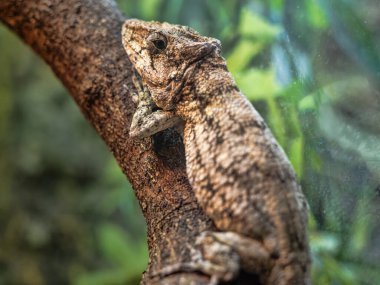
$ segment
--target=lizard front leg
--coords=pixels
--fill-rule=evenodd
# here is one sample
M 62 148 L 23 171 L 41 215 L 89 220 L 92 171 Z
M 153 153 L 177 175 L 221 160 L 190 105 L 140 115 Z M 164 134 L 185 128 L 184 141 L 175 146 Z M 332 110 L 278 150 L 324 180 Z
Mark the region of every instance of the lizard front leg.
M 133 101 L 137 104 L 136 110 L 133 116 L 129 134 L 132 137 L 138 138 L 140 139 L 151 136 L 156 133 L 171 127 L 178 125 L 180 122 L 180 118 L 170 111 L 166 111 L 158 109 L 151 96 L 149 92 L 145 87 L 141 85 L 138 79 L 136 73 L 132 77 L 133 83 L 137 91 L 137 94 L 133 92 L 132 97 Z

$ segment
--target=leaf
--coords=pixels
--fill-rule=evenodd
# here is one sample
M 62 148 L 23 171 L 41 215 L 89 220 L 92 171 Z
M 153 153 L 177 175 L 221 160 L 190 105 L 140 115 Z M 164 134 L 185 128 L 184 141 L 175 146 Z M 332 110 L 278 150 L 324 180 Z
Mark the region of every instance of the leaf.
M 298 109 L 303 112 L 307 111 L 314 110 L 316 109 L 316 105 L 313 94 L 311 94 L 306 96 L 301 100 L 299 101 L 298 105 Z
M 285 131 L 285 123 L 282 117 L 282 114 L 280 108 L 277 103 L 275 99 L 273 97 L 269 97 L 267 100 L 268 108 L 268 117 L 267 115 L 268 122 L 275 137 L 278 141 L 281 146 L 285 147 L 286 140 Z
M 322 9 L 317 2 L 317 0 L 307 0 L 306 3 L 306 7 L 308 15 L 308 19 L 311 25 L 316 28 L 321 29 L 327 28 L 328 24 L 327 18 L 326 17 Z
M 250 40 L 246 39 L 242 39 L 234 48 L 230 54 L 227 59 L 227 64 L 230 71 L 233 74 L 243 70 L 247 67 L 252 58 L 254 57 L 262 51 L 264 47 L 263 43 L 257 42 Z
M 319 154 L 313 149 L 311 150 L 309 150 L 308 154 L 310 158 L 309 159 L 312 169 L 317 173 L 321 172 L 322 168 L 322 160 Z
M 333 253 L 333 254 L 337 252 L 340 245 L 340 242 L 337 236 L 334 234 L 326 232 L 320 232 L 316 233 L 312 233 L 310 236 L 310 242 L 312 251 L 318 253 L 329 253 L 329 254 Z
M 380 280 L 380 272 L 376 264 L 368 264 L 364 262 L 358 262 L 356 263 L 352 263 L 348 264 L 349 268 L 355 275 L 357 280 L 360 280 L 360 283 L 358 282 L 354 285 L 359 284 L 371 285 L 373 284 L 377 285 L 379 283 L 374 283 L 375 280 Z
M 141 242 L 132 241 L 128 236 L 121 228 L 113 224 L 107 223 L 100 226 L 97 231 L 98 243 L 101 251 L 113 264 L 113 268 L 109 269 L 92 272 L 85 272 L 74 278 L 73 283 L 75 285 L 112 285 L 133 284 L 137 284 L 137 279 L 139 279 L 141 274 L 146 266 L 148 255 L 144 244 Z
M 322 259 L 323 264 L 325 273 L 327 278 L 327 282 L 323 284 L 331 284 L 352 285 L 357 285 L 358 283 L 354 273 L 350 269 L 345 263 L 341 262 L 330 256 L 323 256 Z M 320 284 L 322 283 L 317 283 Z
M 298 177 L 302 177 L 303 173 L 304 151 L 304 139 L 299 116 L 296 106 L 296 102 L 289 101 L 287 109 L 283 109 L 283 115 L 286 119 L 288 137 L 287 139 L 289 142 L 287 148 L 287 153 L 292 164 Z M 296 96 L 295 94 L 291 96 Z
M 292 140 L 291 140 L 289 149 L 288 154 L 290 160 L 298 177 L 302 177 L 303 172 L 303 150 L 304 142 L 302 137 L 299 137 Z
M 253 37 L 262 41 L 267 42 L 273 41 L 279 34 L 281 32 L 281 28 L 278 26 L 270 23 L 258 15 L 252 13 L 249 9 L 244 9 L 241 13 L 241 21 L 239 27 L 239 31 L 241 35 L 248 37 Z
M 350 256 L 360 256 L 361 252 L 365 249 L 369 241 L 371 232 L 374 225 L 371 214 L 369 209 L 370 209 L 369 205 L 373 195 L 369 195 L 369 191 L 364 191 L 363 197 L 359 201 L 357 206 L 354 217 L 353 225 L 351 229 L 351 233 L 350 246 L 348 247 Z
M 284 0 L 270 0 L 271 8 L 272 9 L 282 12 L 284 3 Z
M 157 18 L 158 10 L 160 3 L 161 5 L 162 0 L 140 0 L 138 2 L 141 15 L 142 18 L 147 19 L 153 19 Z
M 269 98 L 275 97 L 281 89 L 277 82 L 276 82 L 274 69 L 261 70 L 253 68 L 245 72 L 239 73 L 236 76 L 236 80 L 238 85 L 249 100 L 255 101 L 256 100 L 266 100 Z
M 278 95 L 279 96 L 288 102 L 292 102 L 296 104 L 298 102 L 303 98 L 304 94 L 304 83 L 300 81 L 302 80 L 299 80 L 295 81 L 290 84 L 282 89 Z
M 138 271 L 142 271 L 146 264 L 147 257 L 147 253 L 145 247 L 141 244 L 137 244 L 131 240 L 125 232 L 119 227 L 113 224 L 106 223 L 100 226 L 97 232 L 99 246 L 104 255 L 116 264 L 122 267 L 125 267 L 127 271 L 132 272 Z

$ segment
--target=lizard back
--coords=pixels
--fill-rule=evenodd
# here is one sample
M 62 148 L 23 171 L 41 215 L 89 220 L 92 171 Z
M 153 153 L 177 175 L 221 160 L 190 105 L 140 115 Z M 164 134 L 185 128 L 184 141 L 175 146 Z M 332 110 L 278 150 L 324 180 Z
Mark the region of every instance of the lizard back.
M 293 170 L 285 154 L 258 113 L 238 89 L 220 53 L 220 43 L 215 39 L 204 37 L 189 28 L 171 24 L 136 20 L 127 20 L 123 28 L 123 42 L 128 55 L 148 89 L 154 102 L 158 108 L 173 113 L 185 122 L 183 134 L 186 156 L 186 164 L 188 177 L 200 205 L 221 231 L 231 231 L 258 241 L 270 252 L 274 265 L 268 277 L 268 284 L 292 285 L 297 284 L 308 284 L 309 266 L 310 261 L 306 231 L 307 223 L 307 207 Z
M 185 122 L 184 139 L 188 177 L 201 206 L 212 219 L 220 230 L 231 231 L 262 241 L 264 245 L 276 259 L 277 271 L 271 284 L 307 284 L 309 257 L 306 231 L 307 223 L 307 207 L 290 162 L 259 114 L 239 91 L 226 67 L 224 59 L 211 57 L 202 62 L 194 76 L 194 81 L 183 89 L 182 98 L 177 104 L 175 111 Z

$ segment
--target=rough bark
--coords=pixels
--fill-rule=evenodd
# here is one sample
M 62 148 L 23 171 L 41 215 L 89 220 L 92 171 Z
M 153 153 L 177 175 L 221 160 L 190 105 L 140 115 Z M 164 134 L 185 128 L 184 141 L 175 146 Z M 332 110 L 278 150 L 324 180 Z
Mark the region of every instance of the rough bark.
M 159 280 L 149 280 L 149 273 L 159 270 L 167 265 L 190 260 L 190 250 L 194 245 L 195 238 L 201 231 L 213 229 L 213 225 L 197 204 L 186 176 L 183 146 L 179 137 L 175 132 L 169 130 L 157 135 L 153 139 L 137 140 L 130 139 L 128 135 L 129 127 L 135 107 L 131 100 L 128 86 L 132 86 L 131 81 L 131 65 L 121 44 L 120 30 L 124 19 L 112 0 L 93 1 L 89 0 L 0 0 L 0 19 L 40 56 L 44 59 L 56 75 L 65 85 L 85 116 L 107 144 L 132 185 L 138 199 L 147 223 L 149 255 L 149 265 L 141 283 L 152 284 L 207 284 L 209 278 L 199 273 L 181 273 Z M 243 276 L 234 284 L 245 284 L 244 280 L 250 279 Z M 254 284 L 252 280 L 246 284 Z

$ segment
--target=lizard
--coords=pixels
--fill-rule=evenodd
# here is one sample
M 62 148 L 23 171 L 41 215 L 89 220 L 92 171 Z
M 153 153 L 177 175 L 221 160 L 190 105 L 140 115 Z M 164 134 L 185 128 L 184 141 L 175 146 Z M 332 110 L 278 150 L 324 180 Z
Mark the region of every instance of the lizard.
M 204 260 L 198 259 L 189 267 L 212 276 L 213 284 L 234 280 L 240 268 L 258 275 L 264 285 L 297 285 L 310 284 L 310 257 L 307 233 L 307 202 L 296 179 L 294 171 L 289 161 L 261 116 L 239 90 L 221 54 L 221 45 L 219 40 L 201 35 L 189 27 L 157 22 L 148 22 L 136 19 L 127 19 L 122 28 L 122 43 L 127 54 L 143 84 L 135 100 L 137 108 L 132 120 L 129 136 L 142 139 L 170 127 L 176 127 L 182 135 L 186 158 L 186 171 L 198 203 L 214 223 L 219 232 L 204 232 L 198 240 L 199 244 L 204 244 Z M 222 256 L 229 256 L 229 248 L 238 253 L 239 257 L 227 262 Z M 223 249 L 218 257 L 218 247 Z

